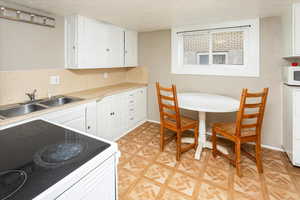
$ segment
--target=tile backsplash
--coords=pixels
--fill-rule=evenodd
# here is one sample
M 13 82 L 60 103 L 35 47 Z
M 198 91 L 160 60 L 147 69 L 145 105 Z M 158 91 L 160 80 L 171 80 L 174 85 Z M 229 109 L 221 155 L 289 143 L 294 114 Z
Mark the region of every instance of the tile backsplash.
M 93 69 L 77 70 L 55 69 L 34 70 L 14 71 L 0 71 L 0 105 L 11 104 L 28 100 L 28 96 L 26 98 L 25 93 L 37 89 L 37 98 L 43 98 L 49 95 L 55 95 L 69 93 L 88 89 L 106 86 L 126 82 L 138 82 L 143 83 L 147 82 L 147 76 L 146 72 L 143 68 L 139 69 L 135 68 L 117 68 L 113 69 Z M 50 85 L 50 76 L 59 76 L 59 85 Z M 107 78 L 104 78 L 104 73 L 108 74 Z

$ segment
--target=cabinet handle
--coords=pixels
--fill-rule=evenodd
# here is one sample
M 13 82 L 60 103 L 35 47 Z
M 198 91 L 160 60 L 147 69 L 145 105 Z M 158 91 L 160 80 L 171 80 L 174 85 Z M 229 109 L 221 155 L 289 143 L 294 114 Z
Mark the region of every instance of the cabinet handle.
M 111 50 L 108 48 L 105 50 L 108 52 Z
M 74 51 L 76 47 L 74 46 L 72 48 Z
M 131 117 L 130 120 L 133 120 L 135 118 Z
M 125 54 L 129 53 L 127 52 L 129 51 L 125 50 Z
M 89 126 L 87 127 L 88 131 L 91 127 Z
M 130 101 L 130 103 L 133 103 L 135 101 Z
M 133 109 L 133 108 L 129 110 L 131 111 L 135 110 Z

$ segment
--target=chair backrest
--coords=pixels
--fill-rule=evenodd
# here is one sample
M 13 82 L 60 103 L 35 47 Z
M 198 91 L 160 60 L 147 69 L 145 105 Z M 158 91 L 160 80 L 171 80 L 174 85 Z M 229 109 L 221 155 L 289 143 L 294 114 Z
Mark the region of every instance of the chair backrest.
M 239 110 L 237 114 L 236 129 L 236 134 L 237 136 L 241 136 L 241 132 L 244 130 L 248 130 L 255 131 L 256 135 L 260 137 L 261 133 L 261 129 L 263 120 L 266 103 L 269 89 L 268 88 L 264 88 L 262 92 L 258 93 L 250 93 L 249 94 L 248 89 L 243 89 L 240 101 L 240 105 Z M 252 102 L 248 102 L 251 101 L 252 99 Z
M 181 126 L 180 115 L 180 111 L 178 105 L 177 94 L 176 87 L 173 83 L 171 88 L 168 88 L 160 86 L 159 82 L 156 82 L 156 86 L 158 102 L 159 106 L 160 116 L 160 120 L 162 124 L 165 124 L 166 120 L 166 119 L 174 121 L 176 124 L 176 128 L 180 128 Z

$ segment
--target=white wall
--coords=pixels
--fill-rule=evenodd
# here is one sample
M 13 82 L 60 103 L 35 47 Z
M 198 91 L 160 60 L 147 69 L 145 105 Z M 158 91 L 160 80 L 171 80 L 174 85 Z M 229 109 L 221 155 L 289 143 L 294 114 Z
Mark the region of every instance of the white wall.
M 261 20 L 261 62 L 260 77 L 256 78 L 234 77 L 213 76 L 193 75 L 176 75 L 170 73 L 171 69 L 170 63 L 171 61 L 171 34 L 170 30 L 140 33 L 139 36 L 139 64 L 148 68 L 149 74 L 148 116 L 149 119 L 159 121 L 159 115 L 156 96 L 155 86 L 155 82 L 158 81 L 167 86 L 174 82 L 177 85 L 178 91 L 196 91 L 220 94 L 230 96 L 239 99 L 242 88 L 248 88 L 254 91 L 259 91 L 266 87 L 270 87 L 270 92 L 268 100 L 263 128 L 262 136 L 264 144 L 280 148 L 281 146 L 282 129 L 281 118 L 282 114 L 281 105 L 281 88 L 280 84 L 281 78 L 281 66 L 285 63 L 281 58 L 281 22 L 279 17 L 273 17 L 269 18 L 265 18 Z M 220 114 L 212 113 L 208 115 L 208 122 L 223 120 L 230 121 L 234 119 L 236 113 L 228 114 Z M 196 113 L 193 112 L 189 114 L 196 117 Z
M 54 17 L 56 20 L 56 27 L 52 28 L 36 25 L 8 20 L 0 18 L 0 71 L 36 69 L 55 68 L 64 68 L 64 19 L 60 16 L 52 16 L 48 14 L 43 15 Z M 21 9 L 28 11 L 41 13 L 38 11 L 29 9 L 12 4 L 5 3 L 0 1 L 1 5 L 12 6 L 10 7 Z

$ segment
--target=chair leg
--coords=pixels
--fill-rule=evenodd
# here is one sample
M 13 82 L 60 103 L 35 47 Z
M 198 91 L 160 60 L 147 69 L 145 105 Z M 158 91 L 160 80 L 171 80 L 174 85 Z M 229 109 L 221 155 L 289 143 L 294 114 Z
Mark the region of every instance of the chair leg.
M 194 142 L 195 146 L 194 144 L 194 149 L 196 150 L 198 145 L 199 131 L 199 126 L 196 126 L 194 129 Z
M 263 173 L 263 169 L 261 157 L 261 147 L 260 140 L 257 140 L 256 143 L 256 148 L 255 146 L 256 150 L 256 165 L 259 173 Z
M 164 150 L 164 141 L 165 143 L 164 136 L 164 128 L 161 124 L 160 127 L 160 149 L 162 153 Z
M 179 131 L 177 132 L 176 145 L 176 160 L 179 161 L 180 161 L 181 151 L 181 132 Z
M 214 159 L 217 155 L 217 139 L 216 132 L 213 127 L 212 132 L 212 137 L 213 151 L 212 151 Z
M 236 145 L 234 144 L 232 148 L 233 153 L 235 154 L 236 152 Z
M 237 175 L 241 177 L 241 169 L 240 165 L 241 153 L 241 144 L 239 140 L 237 140 L 235 145 L 236 157 L 235 161 L 236 167 L 236 169 Z

